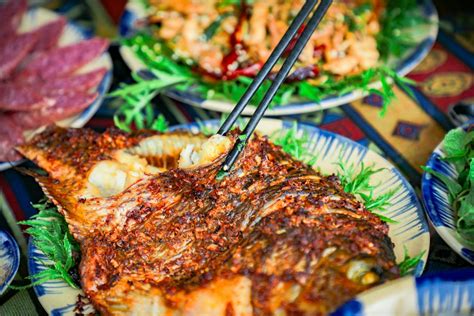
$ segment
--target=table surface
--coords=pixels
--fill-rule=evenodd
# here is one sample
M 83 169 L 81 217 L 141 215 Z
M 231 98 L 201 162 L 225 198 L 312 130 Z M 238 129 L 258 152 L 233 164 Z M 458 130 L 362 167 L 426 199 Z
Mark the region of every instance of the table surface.
M 373 96 L 336 108 L 308 114 L 283 117 L 289 119 L 295 119 L 347 137 L 383 155 L 397 165 L 419 194 L 421 175 L 420 166 L 424 164 L 435 147 L 442 139 L 447 130 L 454 128 L 446 116 L 449 106 L 461 101 L 474 102 L 474 21 L 472 21 L 472 11 L 459 10 L 445 15 L 441 10 L 442 25 L 436 44 L 425 60 L 407 76 L 419 83 L 413 90 L 416 99 L 412 98 L 399 89 L 395 87 L 396 98 L 384 117 L 379 116 L 381 102 L 380 98 Z M 0 173 L 0 227 L 9 231 L 14 235 L 22 250 L 22 258 L 19 272 L 16 277 L 16 282 L 20 281 L 28 275 L 26 264 L 26 237 L 16 222 L 28 218 L 36 212 L 29 203 L 39 201 L 42 196 L 41 190 L 31 178 L 22 175 L 14 170 L 8 170 Z M 96 1 L 64 0 L 60 1 L 45 1 L 45 6 L 67 16 L 98 34 L 111 37 L 115 36 L 115 27 L 114 22 L 124 1 L 119 1 L 114 5 L 113 1 L 103 0 L 103 7 Z M 32 289 L 21 291 L 10 290 L 0 298 L 0 315 L 41 315 L 45 313 L 38 301 Z M 157 112 L 164 114 L 171 125 L 220 117 L 220 114 L 199 109 L 177 102 L 162 96 L 156 103 Z M 470 265 L 450 249 L 431 228 L 431 247 L 425 273 L 468 266 Z M 115 102 L 107 99 L 87 126 L 100 130 L 113 126 L 112 117 Z M 111 90 L 120 82 L 127 82 L 131 80 L 128 69 L 118 53 L 118 46 L 112 45 L 109 50 L 114 63 L 114 80 Z

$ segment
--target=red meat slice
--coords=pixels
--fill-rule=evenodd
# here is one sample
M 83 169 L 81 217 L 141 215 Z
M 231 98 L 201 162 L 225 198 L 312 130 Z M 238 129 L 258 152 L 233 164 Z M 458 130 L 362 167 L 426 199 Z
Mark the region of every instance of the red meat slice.
M 0 6 L 0 34 L 1 38 L 15 34 L 20 24 L 22 16 L 26 12 L 27 6 L 27 0 L 10 0 Z
M 31 51 L 37 40 L 37 36 L 34 31 L 29 33 L 25 33 L 9 37 L 0 47 L 0 80 L 8 78 L 25 56 Z
M 31 83 L 28 87 L 33 90 L 39 93 L 46 95 L 53 95 L 64 94 L 69 92 L 78 91 L 87 91 L 98 86 L 107 71 L 105 67 L 82 74 L 74 75 L 75 76 L 58 77 L 49 79 L 46 81 L 38 81 Z
M 33 50 L 36 52 L 48 50 L 52 48 L 56 47 L 57 44 L 66 24 L 66 20 L 63 16 L 40 27 L 33 31 L 37 34 L 38 38 L 37 42 Z
M 108 48 L 108 42 L 106 39 L 96 38 L 83 41 L 70 45 L 53 49 L 39 54 L 28 63 L 17 76 L 16 79 L 30 81 L 39 78 L 44 80 L 68 74 L 76 70 L 94 59 L 103 53 Z
M 72 116 L 80 112 L 91 104 L 97 97 L 99 93 L 93 93 L 89 94 L 81 92 L 76 92 L 57 96 L 55 99 L 57 102 L 53 106 L 29 112 L 15 112 L 11 114 L 14 122 L 25 129 L 33 129 L 50 124 L 56 121 L 62 120 Z
M 21 157 L 14 149 L 15 146 L 24 142 L 23 131 L 20 126 L 15 123 L 10 115 L 0 114 L 0 135 L 2 135 L 0 138 L 0 161 L 14 161 L 20 159 Z
M 17 85 L 13 84 L 0 84 L 0 110 L 9 111 L 28 111 L 42 108 L 54 105 L 55 103 L 55 99 L 41 95 L 34 90 L 27 87 Z

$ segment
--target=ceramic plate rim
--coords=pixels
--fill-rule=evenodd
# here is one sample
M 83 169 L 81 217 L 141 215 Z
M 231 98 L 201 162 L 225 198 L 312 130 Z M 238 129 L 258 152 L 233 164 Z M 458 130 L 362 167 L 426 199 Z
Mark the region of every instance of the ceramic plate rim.
M 436 8 L 431 0 L 419 0 L 420 9 L 431 22 L 425 38 L 414 48 L 412 52 L 399 61 L 396 72 L 403 76 L 415 68 L 427 55 L 435 43 L 438 32 L 438 14 Z M 306 101 L 296 102 L 285 105 L 276 106 L 272 109 L 266 111 L 266 116 L 278 116 L 308 113 L 322 110 L 346 104 L 368 95 L 359 89 L 353 91 L 341 96 L 331 96 L 326 98 L 319 103 L 312 101 Z M 230 112 L 233 108 L 233 104 L 222 100 L 211 100 L 203 98 L 194 94 L 172 90 L 167 90 L 164 94 L 180 102 L 208 110 L 226 113 Z M 127 4 L 119 22 L 119 34 L 124 37 L 133 30 L 133 24 L 135 20 L 145 14 L 145 9 L 142 4 L 141 0 L 128 0 Z M 128 47 L 121 45 L 119 49 L 121 56 L 131 70 L 136 72 L 140 69 L 146 68 Z M 255 108 L 249 108 L 244 109 L 243 115 L 252 115 Z M 370 85 L 371 88 L 380 88 L 382 84 L 378 81 Z
M 459 255 L 471 264 L 474 264 L 474 247 L 471 247 L 462 242 L 455 236 L 456 234 L 455 229 L 447 225 L 446 221 L 441 213 L 443 212 L 442 207 L 439 202 L 440 200 L 443 204 L 448 206 L 443 209 L 450 212 L 449 216 L 454 213 L 452 208 L 447 199 L 447 187 L 442 183 L 430 174 L 424 172 L 422 176 L 421 186 L 422 194 L 422 200 L 427 217 L 439 235 L 449 246 L 453 250 Z M 449 166 L 454 173 L 454 175 L 458 175 L 451 163 L 438 161 L 439 157 L 444 157 L 445 153 L 443 149 L 443 141 L 441 141 L 434 150 L 425 165 L 432 168 L 440 164 Z M 443 190 L 443 196 L 440 197 L 437 203 L 434 193 L 435 187 Z M 443 173 L 443 170 L 435 169 L 449 177 L 452 178 L 451 174 Z M 470 125 L 468 124 L 463 126 L 466 127 Z
M 361 293 L 337 309 L 333 314 L 334 316 L 351 315 L 366 316 L 375 315 L 374 309 L 367 313 L 364 309 L 376 305 L 372 301 L 383 294 L 390 292 L 392 298 L 398 298 L 395 303 L 399 303 L 403 298 L 404 308 L 415 309 L 417 310 L 415 315 L 425 315 L 424 312 L 428 312 L 426 308 L 431 312 L 441 312 L 441 315 L 448 315 L 447 312 L 452 312 L 455 307 L 447 304 L 438 304 L 445 308 L 451 307 L 453 309 L 439 311 L 433 309 L 441 307 L 435 304 L 435 298 L 426 293 L 437 287 L 442 288 L 444 291 L 449 290 L 450 294 L 454 295 L 458 292 L 462 292 L 460 288 L 465 286 L 464 290 L 468 291 L 474 287 L 474 268 L 462 268 L 454 270 L 445 270 L 432 273 L 418 277 L 408 276 L 391 281 L 370 289 Z M 473 301 L 471 297 L 470 307 L 474 308 Z M 427 301 L 429 306 L 423 306 Z M 417 297 L 410 297 L 413 293 Z M 454 283 L 458 284 L 454 289 Z M 380 305 L 376 309 L 380 311 Z M 462 303 L 457 300 L 458 304 Z
M 3 229 L 0 229 L 0 235 L 6 236 L 5 237 L 5 239 L 9 241 L 11 244 L 13 248 L 13 261 L 12 268 L 9 272 L 3 284 L 0 284 L 0 296 L 6 291 L 10 283 L 11 283 L 15 276 L 19 268 L 20 262 L 20 253 L 18 245 L 16 241 L 11 234 L 7 231 Z
M 414 190 L 408 182 L 392 164 L 384 158 L 378 154 L 364 146 L 347 138 L 328 131 L 322 130 L 308 123 L 297 123 L 300 128 L 313 130 L 315 135 L 320 135 L 325 138 L 316 140 L 321 142 L 331 139 L 335 139 L 350 145 L 364 153 L 364 157 L 369 154 L 378 157 L 387 167 L 391 167 L 389 171 L 394 173 L 397 178 L 401 181 L 405 191 L 409 194 L 410 201 L 416 209 L 412 212 L 420 220 L 420 225 L 417 229 L 420 233 L 414 237 L 417 240 L 418 250 L 425 250 L 421 263 L 415 271 L 416 275 L 420 275 L 425 267 L 429 251 L 430 241 L 428 226 L 422 208 Z M 208 120 L 198 123 L 196 122 L 172 126 L 170 130 L 180 129 L 184 128 L 191 131 L 200 124 L 211 126 L 217 126 L 219 120 Z M 37 269 L 39 265 L 35 261 L 32 255 L 36 249 L 30 240 L 28 247 L 28 265 L 29 273 L 32 273 L 33 268 Z M 289 128 L 293 122 L 289 120 L 269 119 L 266 118 L 261 121 L 266 124 L 279 124 L 276 129 L 282 129 Z M 47 294 L 39 296 L 39 287 L 35 285 L 35 292 L 44 308 L 53 306 L 55 297 L 48 297 Z M 71 301 L 66 301 L 63 305 L 62 312 L 71 308 Z M 70 291 L 74 290 L 77 296 L 82 291 L 69 288 Z M 53 309 L 50 308 L 46 311 L 51 312 Z M 57 281 L 53 281 L 56 282 L 53 286 L 57 285 Z M 414 197 L 414 201 L 412 201 L 411 197 Z M 54 309 L 57 313 L 59 309 Z
M 91 104 L 80 113 L 65 120 L 72 120 L 67 126 L 77 128 L 84 126 L 98 110 L 110 87 L 112 80 L 113 63 L 107 50 L 101 56 L 96 59 L 102 60 L 102 66 L 108 69 L 107 71 L 97 88 L 98 96 Z M 31 6 L 23 17 L 36 14 L 43 15 L 47 15 L 59 17 L 62 15 L 50 10 L 41 7 Z M 71 29 L 84 39 L 92 37 L 92 34 L 91 34 L 76 23 L 67 19 L 67 23 L 65 28 Z M 13 162 L 0 162 L 0 172 L 23 163 L 25 160 L 21 159 Z

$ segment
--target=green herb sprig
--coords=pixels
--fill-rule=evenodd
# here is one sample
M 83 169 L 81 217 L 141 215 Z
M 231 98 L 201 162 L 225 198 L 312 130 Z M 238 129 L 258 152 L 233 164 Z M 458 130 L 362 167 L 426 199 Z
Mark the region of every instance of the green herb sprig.
M 381 28 L 376 37 L 378 49 L 383 60 L 385 60 L 390 56 L 394 56 L 398 57 L 404 54 L 407 49 L 416 45 L 416 41 L 406 30 L 409 28 L 416 29 L 416 28 L 430 23 L 421 13 L 418 9 L 418 1 L 414 0 L 393 0 L 385 2 L 387 3 L 385 10 L 382 13 L 380 24 L 381 24 Z
M 25 230 L 31 237 L 35 245 L 44 255 L 48 259 L 45 261 L 39 257 L 35 259 L 40 261 L 46 268 L 36 274 L 26 277 L 33 282 L 28 285 L 19 287 L 13 285 L 12 288 L 19 289 L 26 288 L 49 281 L 49 280 L 62 279 L 69 285 L 74 288 L 79 288 L 70 273 L 79 261 L 80 250 L 79 245 L 70 233 L 66 222 L 63 216 L 57 212 L 57 208 L 45 198 L 38 203 L 32 206 L 38 210 L 38 213 L 32 216 L 31 219 L 19 222 L 19 224 L 30 226 Z
M 345 192 L 353 194 L 361 199 L 366 208 L 384 221 L 390 223 L 396 223 L 398 222 L 381 214 L 390 204 L 390 200 L 399 189 L 398 188 L 377 196 L 374 196 L 374 191 L 377 185 L 371 184 L 371 177 L 385 169 L 381 168 L 376 169 L 373 165 L 367 166 L 362 162 L 358 170 L 354 164 L 344 163 L 341 156 L 336 164 L 339 168 L 337 174 Z
M 315 165 L 318 159 L 317 155 L 316 155 L 308 149 L 309 135 L 304 131 L 299 130 L 296 121 L 291 128 L 285 131 L 278 131 L 271 137 L 273 142 L 277 145 L 281 146 L 283 151 L 289 154 L 298 160 L 306 163 L 311 166 Z
M 179 83 L 172 83 L 167 86 L 167 82 L 163 83 L 159 92 L 171 87 L 181 90 L 191 89 L 206 99 L 227 100 L 237 102 L 253 80 L 243 76 L 227 81 L 206 81 L 190 70 L 190 66 L 193 62 L 189 60 L 182 61 L 175 58 L 173 52 L 163 43 L 156 40 L 151 35 L 140 33 L 132 37 L 124 40 L 123 44 L 130 47 L 136 55 L 148 68 L 179 77 L 183 81 Z M 336 78 L 329 74 L 320 74 L 327 79 L 317 85 L 313 85 L 307 81 L 283 84 L 276 94 L 270 106 L 281 104 L 286 104 L 296 98 L 311 100 L 317 102 L 331 96 L 341 96 L 356 90 L 361 90 L 365 93 L 379 95 L 383 100 L 383 106 L 380 113 L 383 117 L 389 105 L 395 98 L 391 83 L 395 83 L 407 93 L 413 96 L 409 86 L 417 83 L 407 78 L 404 78 L 388 67 L 382 65 L 366 70 L 360 74 Z M 272 82 L 267 80 L 262 85 L 251 100 L 251 104 L 259 104 Z M 382 86 L 380 89 L 371 88 L 371 82 L 380 81 Z M 124 89 L 126 85 L 119 88 Z M 162 75 L 163 80 L 167 80 Z
M 321 73 L 320 77 L 326 79 L 315 85 L 306 81 L 284 84 L 274 97 L 270 107 L 279 104 L 286 104 L 297 98 L 311 100 L 317 102 L 330 96 L 340 96 L 356 90 L 361 90 L 365 93 L 379 95 L 383 100 L 383 106 L 380 113 L 382 117 L 386 114 L 388 105 L 394 100 L 395 96 L 391 83 L 395 83 L 411 96 L 414 96 L 408 86 L 415 85 L 414 81 L 401 77 L 392 69 L 382 65 L 391 56 L 400 57 L 406 50 L 415 45 L 416 41 L 403 31 L 409 28 L 414 28 L 430 23 L 421 14 L 418 9 L 418 4 L 416 0 L 403 0 L 399 1 L 388 1 L 381 15 L 381 29 L 376 37 L 378 49 L 381 55 L 381 65 L 367 70 L 359 74 L 339 78 L 327 73 Z M 191 66 L 196 65 L 194 60 L 179 58 L 171 49 L 148 33 L 143 32 L 122 40 L 123 44 L 130 47 L 141 61 L 149 68 L 175 75 L 179 74 L 185 82 L 174 86 L 178 90 L 183 90 L 193 86 L 193 90 L 204 98 L 208 99 L 229 100 L 235 102 L 240 99 L 252 79 L 245 77 L 239 77 L 234 80 L 226 81 L 206 81 L 198 74 L 191 71 Z M 266 80 L 250 103 L 255 105 L 259 103 L 271 82 Z M 368 3 L 363 3 L 354 9 L 355 16 L 361 15 L 371 9 L 372 5 Z M 210 39 L 221 21 L 221 17 L 206 30 L 205 37 Z M 369 83 L 380 81 L 383 86 L 379 89 L 371 88 Z M 240 1 L 231 0 L 225 1 L 224 5 L 240 5 Z
M 443 182 L 447 187 L 449 195 L 449 201 L 452 206 L 456 219 L 456 226 L 459 237 L 468 244 L 474 247 L 474 130 L 466 132 L 461 127 L 448 132 L 443 141 L 443 149 L 446 155 L 442 159 L 453 164 L 458 172 L 457 178 L 453 179 L 429 167 L 421 166 L 424 171 L 433 175 Z
M 163 117 L 159 116 L 154 120 L 155 115 L 151 101 L 158 93 L 164 89 L 186 81 L 180 75 L 172 75 L 155 70 L 153 70 L 153 75 L 157 78 L 149 80 L 143 78 L 134 72 L 132 75 L 136 83 L 127 85 L 122 85 L 121 88 L 109 94 L 109 96 L 121 98 L 124 102 L 117 110 L 113 117 L 115 126 L 129 133 L 132 129 L 132 122 L 138 130 L 143 128 L 154 129 L 161 131 L 167 126 L 163 124 Z
M 404 259 L 398 264 L 400 272 L 400 276 L 404 276 L 412 274 L 414 272 L 425 252 L 425 251 L 420 252 L 419 254 L 414 257 L 411 257 L 408 253 L 406 246 L 404 246 Z

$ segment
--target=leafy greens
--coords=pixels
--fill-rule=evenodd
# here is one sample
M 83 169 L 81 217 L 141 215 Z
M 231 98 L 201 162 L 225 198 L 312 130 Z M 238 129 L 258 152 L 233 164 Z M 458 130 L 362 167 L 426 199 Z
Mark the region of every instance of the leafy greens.
M 449 195 L 449 199 L 456 217 L 456 228 L 460 238 L 468 244 L 474 247 L 474 130 L 472 125 L 471 130 L 466 131 L 461 128 L 451 130 L 446 135 L 443 141 L 443 149 L 446 155 L 442 159 L 453 164 L 458 174 L 454 179 L 429 167 L 422 167 L 424 171 L 431 174 L 436 177 L 446 185 Z
M 383 65 L 387 60 L 389 56 L 399 56 L 417 43 L 402 30 L 428 23 L 421 15 L 417 9 L 418 5 L 416 0 L 410 0 L 394 1 L 387 1 L 387 6 L 381 17 L 381 29 L 376 39 L 381 58 L 380 66 L 369 69 L 359 74 L 338 78 L 328 73 L 321 72 L 319 83 L 315 85 L 306 80 L 301 82 L 285 83 L 277 92 L 270 106 L 289 103 L 294 98 L 311 100 L 318 102 L 330 96 L 340 96 L 359 89 L 368 94 L 377 94 L 383 99 L 383 105 L 380 114 L 385 115 L 388 106 L 395 97 L 391 84 L 393 82 L 400 86 L 403 90 L 412 95 L 409 85 L 415 85 L 414 81 L 404 78 L 388 67 Z M 133 36 L 122 40 L 123 45 L 130 47 L 136 55 L 149 69 L 159 71 L 163 74 L 180 77 L 180 82 L 166 82 L 170 77 L 160 76 L 161 83 L 158 88 L 143 90 L 141 96 L 145 100 L 150 100 L 158 93 L 173 86 L 174 89 L 182 91 L 190 88 L 203 98 L 208 99 L 229 100 L 233 102 L 238 101 L 253 79 L 244 76 L 240 76 L 233 80 L 223 81 L 203 81 L 202 76 L 192 71 L 193 61 L 189 59 L 181 60 L 176 56 L 170 48 L 146 32 L 139 32 Z M 262 98 L 272 81 L 266 80 L 251 101 L 255 106 Z M 371 8 L 370 4 L 364 3 L 355 9 L 356 14 L 362 14 Z M 205 36 L 211 36 L 221 21 L 217 20 L 211 26 Z M 370 84 L 379 80 L 382 86 L 379 90 L 374 88 Z M 127 87 L 123 85 L 114 95 L 123 97 L 119 91 Z M 129 109 L 131 104 L 138 103 L 135 101 L 125 100 Z M 145 109 L 149 106 L 141 104 L 137 107 Z M 125 116 L 125 121 L 134 120 L 128 116 Z
M 43 199 L 38 203 L 32 206 L 38 210 L 38 214 L 33 215 L 29 220 L 21 221 L 18 224 L 30 226 L 25 231 L 30 235 L 35 245 L 44 255 L 46 260 L 42 257 L 35 258 L 44 264 L 46 268 L 35 274 L 27 277 L 33 283 L 22 287 L 11 286 L 13 288 L 21 289 L 43 283 L 50 280 L 58 279 L 62 279 L 69 285 L 74 288 L 80 288 L 73 277 L 74 269 L 79 262 L 80 254 L 80 250 L 79 245 L 70 233 L 66 222 L 63 216 L 57 212 L 57 208 L 47 199 Z

